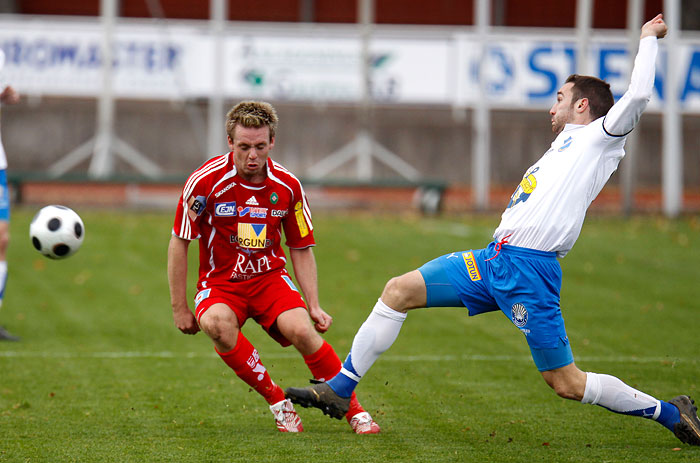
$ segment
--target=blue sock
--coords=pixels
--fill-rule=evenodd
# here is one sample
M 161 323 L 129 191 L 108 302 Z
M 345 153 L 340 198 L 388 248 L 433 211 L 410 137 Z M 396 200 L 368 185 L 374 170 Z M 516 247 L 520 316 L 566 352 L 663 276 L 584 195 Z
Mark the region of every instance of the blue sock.
M 351 396 L 358 383 L 360 378 L 357 374 L 352 364 L 350 355 L 348 355 L 340 372 L 334 377 L 326 382 L 329 386 L 338 396 L 346 398 Z M 354 379 L 344 373 L 343 370 L 346 370 L 349 374 L 354 376 Z
M 661 410 L 657 421 L 673 432 L 675 424 L 680 422 L 680 415 L 679 411 L 677 407 L 667 402 L 660 400 Z

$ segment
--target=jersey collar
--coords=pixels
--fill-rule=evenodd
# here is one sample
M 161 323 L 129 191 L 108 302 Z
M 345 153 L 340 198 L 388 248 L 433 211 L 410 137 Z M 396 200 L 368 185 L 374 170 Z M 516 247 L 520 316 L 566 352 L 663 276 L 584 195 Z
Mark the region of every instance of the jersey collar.
M 562 131 L 562 132 L 566 132 L 572 130 L 579 129 L 577 128 L 585 127 L 585 125 L 579 124 L 575 124 L 567 123 Z

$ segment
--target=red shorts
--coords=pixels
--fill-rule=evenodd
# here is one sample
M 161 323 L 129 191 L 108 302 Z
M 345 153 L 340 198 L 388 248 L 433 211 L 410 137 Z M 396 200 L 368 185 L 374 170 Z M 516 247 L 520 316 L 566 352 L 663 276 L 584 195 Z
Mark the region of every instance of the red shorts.
M 200 290 L 195 297 L 195 314 L 198 322 L 203 314 L 214 304 L 222 303 L 228 306 L 236 315 L 241 329 L 247 319 L 252 318 L 274 339 L 284 347 L 292 344 L 279 331 L 276 324 L 277 317 L 284 312 L 299 307 L 306 308 L 305 303 L 285 268 L 245 281 L 223 281 L 212 284 L 210 279 L 208 288 Z

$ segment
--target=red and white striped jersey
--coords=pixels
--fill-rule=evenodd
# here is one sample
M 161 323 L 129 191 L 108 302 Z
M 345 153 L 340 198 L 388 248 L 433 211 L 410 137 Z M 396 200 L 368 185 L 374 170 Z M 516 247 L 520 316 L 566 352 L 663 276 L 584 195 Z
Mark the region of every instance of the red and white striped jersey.
M 271 159 L 267 159 L 267 177 L 262 183 L 252 184 L 237 175 L 232 153 L 210 159 L 189 177 L 184 187 L 177 209 L 172 234 L 186 240 L 199 239 L 199 275 L 198 288 L 203 289 L 213 280 L 246 280 L 285 267 L 286 257 L 281 245 L 282 228 L 286 238 L 285 244 L 291 248 L 300 249 L 315 245 L 310 210 L 300 181 L 288 170 Z

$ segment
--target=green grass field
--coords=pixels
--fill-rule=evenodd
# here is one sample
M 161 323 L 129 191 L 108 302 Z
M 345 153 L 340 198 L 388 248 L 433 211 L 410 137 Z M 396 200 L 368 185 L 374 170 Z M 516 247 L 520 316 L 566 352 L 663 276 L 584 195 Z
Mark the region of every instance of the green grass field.
M 400 461 L 508 462 L 699 462 L 700 449 L 682 444 L 655 422 L 611 413 L 601 408 L 559 399 L 542 380 L 531 361 L 524 337 L 498 312 L 469 319 L 464 309 L 435 309 L 411 312 L 396 343 L 375 365 L 358 388 L 359 398 L 383 428 L 379 436 L 355 436 L 345 422 L 328 419 L 317 410 L 299 409 L 306 431 L 298 436 L 278 433 L 266 403 L 219 360 L 205 335 L 185 336 L 176 331 L 171 319 L 165 267 L 172 218 L 170 213 L 80 212 L 86 224 L 87 238 L 80 252 L 66 261 L 49 261 L 34 251 L 28 239 L 28 225 L 34 210 L 13 210 L 9 282 L 0 322 L 23 339 L 21 343 L 0 343 L 0 462 L 224 462 L 377 462 Z M 650 394 L 667 399 L 683 392 L 700 399 L 700 296 L 700 222 L 697 218 L 674 221 L 648 217 L 589 219 L 575 248 L 563 261 L 562 307 L 578 366 L 586 370 L 612 374 Z M 436 218 L 315 214 L 321 301 L 336 322 L 326 336 L 343 358 L 387 279 L 449 251 L 486 246 L 499 218 L 495 216 Z M 284 387 L 305 385 L 310 374 L 293 348 L 281 349 L 251 321 L 243 330 L 259 351 L 274 380 Z

